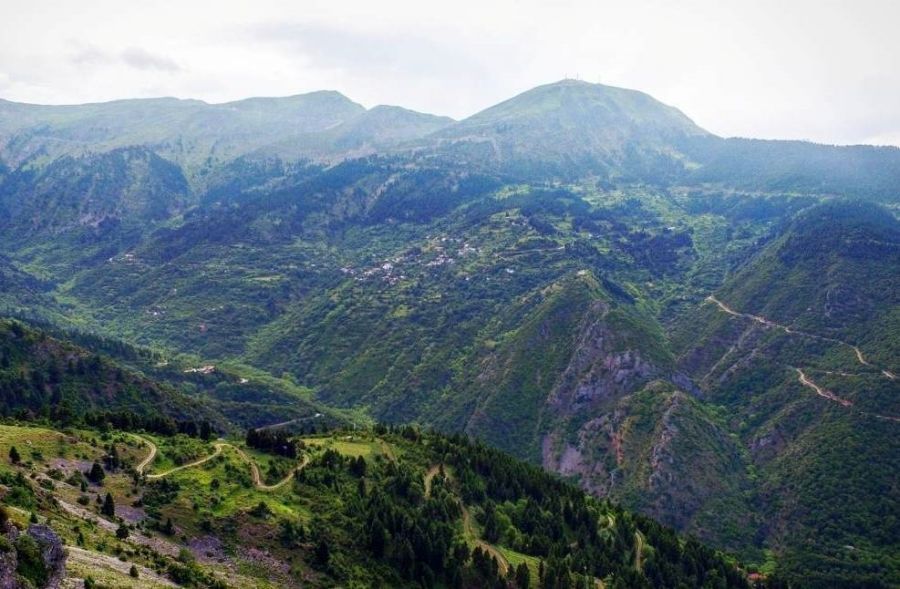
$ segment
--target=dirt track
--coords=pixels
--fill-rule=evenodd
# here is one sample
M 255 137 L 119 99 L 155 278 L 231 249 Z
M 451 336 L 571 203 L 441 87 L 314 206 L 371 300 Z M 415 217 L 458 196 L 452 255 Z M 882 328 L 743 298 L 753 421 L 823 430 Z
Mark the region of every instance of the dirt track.
M 798 374 L 800 383 L 814 390 L 818 395 L 822 397 L 838 403 L 848 408 L 854 404 L 850 401 L 839 397 L 833 393 L 819 386 L 808 378 L 801 368 L 795 368 Z
M 176 467 L 164 472 L 146 475 L 147 479 L 154 480 L 163 478 L 179 471 L 200 466 L 220 455 L 226 446 L 233 449 L 242 459 L 250 465 L 252 479 L 255 487 L 262 491 L 273 491 L 278 489 L 290 482 L 298 471 L 302 470 L 309 463 L 309 458 L 305 455 L 301 462 L 286 476 L 275 484 L 267 485 L 263 483 L 258 465 L 242 449 L 222 440 L 213 444 L 215 452 L 203 458 L 187 464 Z M 151 447 L 150 454 L 136 467 L 140 474 L 150 464 L 157 454 L 157 447 L 147 439 L 139 438 Z
M 157 448 L 155 444 L 149 440 L 133 434 L 131 436 L 151 448 L 149 454 L 136 466 L 136 470 L 139 474 L 143 474 L 144 471 L 155 458 L 157 454 Z
M 845 346 L 853 350 L 858 361 L 862 366 L 873 367 L 871 363 L 867 361 L 860 349 L 856 346 L 838 339 L 826 337 L 806 332 L 796 330 L 781 324 L 775 322 L 761 316 L 740 312 L 733 309 L 712 295 L 706 297 L 706 301 L 714 303 L 722 310 L 730 315 L 750 319 L 768 327 L 780 329 L 790 335 L 796 335 L 813 339 L 835 343 Z M 886 377 L 892 380 L 896 379 L 895 375 L 887 370 L 880 369 L 881 373 Z
M 153 480 L 162 478 L 174 473 L 182 470 L 199 466 L 213 459 L 222 453 L 223 447 L 230 444 L 222 442 L 218 442 L 214 444 L 215 451 L 212 454 L 196 461 L 176 467 L 161 473 L 146 475 L 148 479 Z
M 705 301 L 714 303 L 727 314 L 752 320 L 765 326 L 780 329 L 789 334 L 836 343 L 850 348 L 854 351 L 856 358 L 861 365 L 868 367 L 874 367 L 866 359 L 858 347 L 843 341 L 795 330 L 772 321 L 767 318 L 734 310 L 711 294 Z M 815 391 L 818 396 L 822 397 L 848 408 L 853 407 L 853 402 L 842 398 L 830 391 L 820 386 L 810 379 L 802 369 L 794 368 L 798 374 L 798 380 L 802 385 Z M 900 423 L 900 418 L 896 417 L 859 411 L 860 414 L 884 420 Z M 895 375 L 886 369 L 879 369 L 881 374 L 892 381 L 896 379 Z M 861 375 L 852 375 L 840 372 L 825 372 L 832 374 L 839 374 L 843 376 L 863 376 Z
M 466 536 L 470 537 L 481 550 L 496 559 L 500 571 L 505 577 L 510 569 L 510 564 L 506 557 L 496 547 L 480 538 L 473 523 L 471 514 L 466 506 L 460 501 L 460 506 L 462 513 L 464 532 Z M 440 471 L 440 465 L 434 465 L 428 469 L 425 475 L 424 480 L 425 491 L 426 497 L 430 495 L 431 489 L 431 483 L 433 479 Z

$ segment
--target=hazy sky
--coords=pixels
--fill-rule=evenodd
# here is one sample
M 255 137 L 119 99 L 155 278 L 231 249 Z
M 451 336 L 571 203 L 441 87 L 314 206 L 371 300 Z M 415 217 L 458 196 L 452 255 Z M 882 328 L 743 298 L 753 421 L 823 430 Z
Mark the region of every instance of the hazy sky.
M 801 138 L 830 143 L 900 144 L 900 0 L 564 0 L 556 1 L 454 0 L 447 2 L 385 0 L 203 1 L 0 0 L 0 97 L 23 102 L 70 103 L 165 95 L 219 102 L 255 95 L 288 95 L 320 89 L 336 89 L 366 106 L 387 103 L 460 118 L 536 85 L 570 77 L 643 90 L 680 109 L 706 129 L 719 134 L 771 138 Z

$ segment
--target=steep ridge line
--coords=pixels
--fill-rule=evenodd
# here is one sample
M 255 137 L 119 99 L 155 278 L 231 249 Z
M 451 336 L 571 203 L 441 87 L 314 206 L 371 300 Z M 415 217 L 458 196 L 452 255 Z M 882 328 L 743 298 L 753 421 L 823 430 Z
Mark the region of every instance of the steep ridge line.
M 872 367 L 874 365 L 867 361 L 860 349 L 854 345 L 838 339 L 832 338 L 797 330 L 778 323 L 761 316 L 740 312 L 733 309 L 718 299 L 713 295 L 709 295 L 705 301 L 714 303 L 724 312 L 733 316 L 740 317 L 752 320 L 765 326 L 782 330 L 787 334 L 836 343 L 851 348 L 854 352 L 859 363 L 865 366 Z M 891 380 L 895 380 L 897 376 L 887 370 L 878 368 L 883 375 Z

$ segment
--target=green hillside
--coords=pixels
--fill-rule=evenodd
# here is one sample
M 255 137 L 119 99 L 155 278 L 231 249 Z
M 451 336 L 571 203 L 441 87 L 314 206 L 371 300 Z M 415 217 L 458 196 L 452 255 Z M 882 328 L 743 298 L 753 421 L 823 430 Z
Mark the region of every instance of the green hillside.
M 31 517 L 48 523 L 70 547 L 66 566 L 69 577 L 91 579 L 100 586 L 161 587 L 172 581 L 182 586 L 211 587 L 389 586 L 394 587 L 579 587 L 588 584 L 607 587 L 696 586 L 747 587 L 743 572 L 718 554 L 647 519 L 587 497 L 578 490 L 486 447 L 410 429 L 345 432 L 295 439 L 297 457 L 287 458 L 263 453 L 237 441 L 198 442 L 185 438 L 80 430 L 54 430 L 0 424 L 0 450 L 5 458 L 14 447 L 26 453 L 17 462 L 0 465 L 6 512 L 15 524 Z M 81 473 L 93 463 L 105 474 L 99 482 Z
M 777 238 L 731 277 L 708 304 L 686 319 L 678 341 L 686 347 L 681 360 L 710 401 L 723 409 L 731 426 L 749 452 L 765 519 L 771 523 L 761 530 L 782 555 L 784 571 L 802 576 L 810 585 L 827 586 L 898 578 L 898 565 L 894 515 L 900 410 L 896 377 L 896 319 L 900 222 L 880 208 L 856 203 L 832 203 L 805 211 Z
M 276 424 L 296 434 L 385 423 L 467 435 L 708 544 L 737 554 L 771 586 L 880 587 L 900 584 L 895 527 L 900 357 L 898 149 L 715 138 L 675 110 L 640 92 L 568 80 L 538 87 L 459 122 L 394 107 L 365 109 L 334 91 L 216 105 L 165 98 L 57 108 L 0 102 L 0 313 L 31 324 L 5 323 L 5 415 L 35 418 L 55 427 L 103 428 L 97 412 L 127 410 L 173 423 L 199 414 L 223 435 Z M 300 568 L 325 583 L 365 586 L 372 566 L 386 585 L 429 581 L 391 577 L 404 567 L 377 568 L 346 541 L 363 533 L 338 518 L 333 523 L 344 559 L 339 569 Z M 482 539 L 477 500 L 469 513 L 446 511 L 456 532 L 532 569 L 553 547 L 524 548 L 525 523 L 500 543 Z M 215 441 L 192 439 L 183 442 L 192 459 L 216 451 Z M 232 447 L 220 447 L 233 472 L 250 467 Z M 549 536 L 553 543 L 583 538 L 576 526 Z M 416 479 L 443 459 L 416 461 Z M 466 506 L 465 480 L 447 483 Z M 518 517 L 509 506 L 499 509 L 501 523 Z M 177 470 L 179 479 L 203 470 Z
M 3 415 L 40 416 L 62 423 L 72 423 L 85 419 L 96 422 L 108 419 L 139 424 L 148 429 L 174 430 L 179 422 L 192 422 L 193 429 L 201 425 L 220 429 L 226 426 L 221 416 L 170 387 L 161 385 L 102 356 L 28 328 L 16 321 L 0 320 L 0 411 Z
M 683 156 L 673 146 L 676 141 L 707 134 L 677 109 L 663 104 L 642 92 L 572 80 L 536 87 L 435 133 L 437 151 L 449 158 L 459 160 L 476 169 L 489 163 L 503 170 L 525 177 L 574 177 L 593 175 L 603 178 L 635 177 L 652 170 L 654 175 L 676 174 L 683 166 Z
M 85 333 L 31 328 L 19 321 L 0 319 L 0 415 L 39 418 L 63 425 L 110 423 L 166 432 L 178 429 L 196 431 L 203 425 L 208 436 L 241 428 L 292 421 L 325 427 L 370 421 L 364 416 L 340 413 L 321 406 L 312 400 L 310 391 L 286 379 L 280 379 L 237 363 L 219 365 L 201 364 L 198 359 L 183 355 L 172 357 L 155 350 L 135 347 L 120 341 Z

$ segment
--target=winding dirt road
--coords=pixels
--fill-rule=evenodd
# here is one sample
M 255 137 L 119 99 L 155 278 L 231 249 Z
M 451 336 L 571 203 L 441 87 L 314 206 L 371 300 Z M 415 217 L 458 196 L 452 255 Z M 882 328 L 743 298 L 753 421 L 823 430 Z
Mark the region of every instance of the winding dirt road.
M 874 367 L 864 356 L 860 349 L 856 346 L 841 340 L 801 331 L 796 330 L 781 324 L 775 322 L 761 316 L 740 312 L 733 309 L 712 295 L 710 295 L 704 300 L 714 303 L 723 311 L 733 316 L 750 319 L 765 326 L 780 329 L 786 333 L 792 335 L 797 335 L 808 338 L 831 342 L 845 346 L 853 350 L 858 361 L 861 365 L 869 367 Z M 892 380 L 896 379 L 895 375 L 887 370 L 880 369 L 881 373 L 886 377 Z
M 464 530 L 466 535 L 470 536 L 481 550 L 496 559 L 500 571 L 502 575 L 506 576 L 510 568 L 510 564 L 506 558 L 496 547 L 480 538 L 476 530 L 472 521 L 472 517 L 467 507 L 460 502 L 462 513 Z
M 294 468 L 281 480 L 271 485 L 264 484 L 258 465 L 255 461 L 240 448 L 224 441 L 218 441 L 213 444 L 214 452 L 206 457 L 197 460 L 168 470 L 161 473 L 150 474 L 146 475 L 147 479 L 154 480 L 160 479 L 179 471 L 200 466 L 219 456 L 226 446 L 233 449 L 242 459 L 250 465 L 252 481 L 256 489 L 267 492 L 277 490 L 290 482 L 296 474 L 309 463 L 309 456 L 304 456 L 301 462 Z M 142 474 L 145 468 L 150 464 L 157 454 L 157 447 L 147 439 L 139 438 L 151 448 L 149 455 L 138 465 L 137 470 Z
M 506 557 L 493 545 L 481 539 L 472 520 L 471 514 L 465 504 L 459 501 L 462 514 L 464 531 L 465 535 L 471 538 L 478 547 L 484 552 L 492 556 L 497 561 L 500 572 L 505 576 L 508 572 L 510 568 L 510 564 Z M 429 468 L 424 477 L 425 497 L 430 496 L 432 480 L 440 471 L 440 465 L 434 465 Z
M 294 468 L 280 481 L 272 485 L 267 485 L 262 482 L 262 478 L 257 464 L 241 449 L 227 443 L 223 444 L 230 447 L 246 462 L 250 465 L 251 471 L 251 475 L 254 485 L 258 490 L 265 491 L 273 491 L 280 488 L 292 480 L 296 473 L 301 470 L 309 463 L 309 456 L 304 456 L 301 462 Z
M 425 497 L 428 498 L 431 494 L 432 482 L 435 476 L 439 473 L 440 469 L 440 465 L 433 465 L 426 473 L 424 479 Z
M 798 374 L 800 383 L 814 390 L 816 394 L 822 397 L 838 403 L 848 408 L 854 404 L 850 401 L 839 397 L 833 393 L 819 386 L 807 377 L 801 368 L 794 368 Z
M 634 535 L 635 537 L 635 569 L 639 572 L 643 572 L 643 560 L 644 540 L 643 536 L 640 532 L 636 530 Z
M 131 434 L 131 436 L 150 448 L 148 455 L 135 467 L 138 474 L 143 474 L 144 471 L 155 458 L 157 454 L 157 446 L 151 441 L 134 434 Z
M 182 465 L 161 473 L 145 475 L 150 480 L 160 479 L 179 471 L 199 466 L 215 458 L 222 453 L 223 448 L 227 445 L 231 445 L 223 442 L 218 442 L 214 444 L 214 452 L 211 454 L 203 458 L 187 464 Z
M 752 320 L 765 326 L 780 329 L 786 333 L 839 344 L 851 348 L 860 364 L 869 367 L 874 367 L 864 356 L 858 347 L 843 341 L 796 330 L 772 321 L 767 318 L 734 310 L 711 294 L 705 300 L 715 304 L 727 314 Z M 792 368 L 797 372 L 799 383 L 811 389 L 820 396 L 848 408 L 853 407 L 853 402 L 838 396 L 832 392 L 818 385 L 808 377 L 801 368 Z M 896 417 L 859 411 L 860 414 L 894 422 L 900 423 L 900 418 Z M 898 378 L 892 372 L 879 368 L 881 374 L 892 381 Z M 864 376 L 840 372 L 830 371 L 825 371 L 826 374 L 837 374 L 843 376 Z
M 799 368 L 795 368 L 798 374 L 798 378 L 800 383 L 814 390 L 818 395 L 830 400 L 838 403 L 845 407 L 853 407 L 853 402 L 839 397 L 830 391 L 819 386 L 813 381 Z M 892 416 L 866 412 L 858 410 L 860 414 L 884 420 L 900 423 L 900 418 Z

